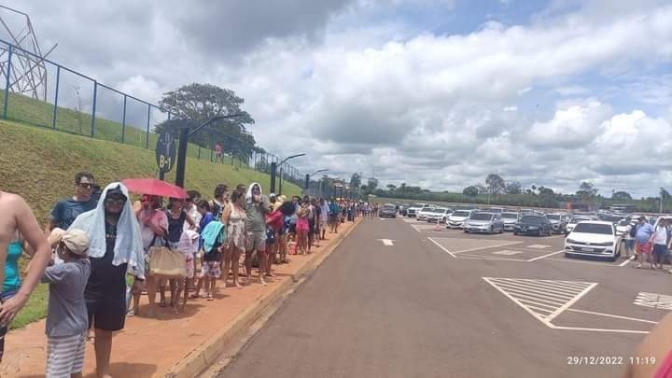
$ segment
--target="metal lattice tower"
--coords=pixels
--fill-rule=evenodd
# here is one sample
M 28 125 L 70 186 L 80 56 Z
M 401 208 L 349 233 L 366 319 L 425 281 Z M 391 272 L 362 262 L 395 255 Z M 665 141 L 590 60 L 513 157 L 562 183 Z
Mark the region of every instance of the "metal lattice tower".
M 9 89 L 12 93 L 16 93 L 44 101 L 47 99 L 48 72 L 46 68 L 44 59 L 57 47 L 57 43 L 43 55 L 29 16 L 25 13 L 0 4 L 0 32 L 4 32 L 8 39 L 9 43 L 21 49 L 13 49 L 10 74 Z M 0 78 L 4 84 L 7 78 L 9 46 L 0 42 Z

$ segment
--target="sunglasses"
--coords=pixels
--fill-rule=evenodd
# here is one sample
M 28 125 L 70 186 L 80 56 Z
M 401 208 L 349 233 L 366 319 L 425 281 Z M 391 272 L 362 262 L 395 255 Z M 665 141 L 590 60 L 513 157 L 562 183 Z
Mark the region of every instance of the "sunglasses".
M 125 204 L 126 200 L 125 198 L 106 198 L 105 203 L 108 205 L 121 205 Z
M 93 189 L 94 185 L 93 183 L 76 183 L 78 186 L 87 189 Z

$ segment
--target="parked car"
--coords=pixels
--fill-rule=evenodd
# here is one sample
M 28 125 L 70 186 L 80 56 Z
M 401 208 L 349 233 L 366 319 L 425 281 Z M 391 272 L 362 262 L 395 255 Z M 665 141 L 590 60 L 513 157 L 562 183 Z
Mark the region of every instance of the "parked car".
M 434 208 L 427 216 L 427 222 L 432 223 L 443 223 L 445 224 L 449 215 L 453 212 L 453 210 L 449 208 Z
M 564 234 L 565 230 L 570 218 L 567 214 L 559 213 L 553 213 L 545 216 L 551 222 L 552 232 L 558 234 Z
M 545 235 L 550 236 L 552 232 L 552 228 L 551 224 L 545 216 L 541 215 L 523 215 L 514 227 L 514 235 L 520 235 L 518 234 L 529 235 L 535 235 L 540 236 Z
M 473 210 L 457 210 L 451 214 L 448 218 L 447 223 L 447 228 L 452 229 L 459 229 L 463 227 L 465 220 L 469 218 Z
M 517 223 L 520 216 L 519 213 L 515 212 L 504 212 L 501 214 L 504 225 L 504 230 L 507 231 L 513 231 L 516 223 Z
M 415 218 L 417 216 L 417 212 L 421 210 L 425 205 L 423 204 L 417 204 L 410 206 L 407 210 L 407 216 L 411 218 Z
M 574 214 L 568 222 L 565 228 L 565 235 L 567 235 L 573 230 L 576 225 L 577 224 L 582 221 L 595 221 L 599 219 L 594 215 L 586 214 Z
M 603 257 L 615 261 L 620 254 L 621 238 L 617 232 L 616 227 L 613 223 L 606 221 L 580 221 L 569 234 L 565 240 L 565 257 L 582 256 Z
M 387 204 L 382 207 L 379 212 L 379 217 L 382 218 L 396 218 L 397 212 L 396 206 Z
M 487 233 L 491 234 L 504 232 L 504 223 L 502 219 L 501 214 L 495 213 L 477 212 L 473 212 L 468 219 L 465 220 L 463 228 L 465 233 Z
M 427 220 L 427 216 L 431 214 L 432 212 L 436 207 L 434 206 L 426 206 L 424 207 L 418 211 L 416 215 L 417 220 L 421 221 L 425 221 Z

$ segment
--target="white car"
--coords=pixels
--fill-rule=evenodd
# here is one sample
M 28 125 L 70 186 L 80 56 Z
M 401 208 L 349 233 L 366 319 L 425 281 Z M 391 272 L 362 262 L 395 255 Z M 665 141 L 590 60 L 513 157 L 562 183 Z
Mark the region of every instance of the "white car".
M 594 221 L 580 221 L 567 236 L 564 244 L 565 257 L 582 256 L 602 257 L 608 258 L 614 261 L 620 256 L 620 245 L 621 238 L 618 234 L 616 227 L 613 223 L 605 221 Z
M 433 206 L 426 206 L 417 212 L 417 213 L 416 217 L 418 221 L 426 221 L 428 216 L 432 214 L 432 211 L 436 208 Z
M 518 222 L 519 216 L 520 218 L 519 213 L 515 212 L 506 212 L 506 211 L 501 214 L 503 222 L 504 222 L 504 230 L 513 232 L 515 224 Z
M 465 220 L 469 218 L 473 210 L 457 210 L 450 215 L 447 220 L 447 229 L 462 229 L 464 225 Z
M 453 211 L 452 209 L 448 208 L 436 208 L 432 210 L 432 211 L 426 218 L 427 222 L 432 223 L 446 223 L 448 217 Z

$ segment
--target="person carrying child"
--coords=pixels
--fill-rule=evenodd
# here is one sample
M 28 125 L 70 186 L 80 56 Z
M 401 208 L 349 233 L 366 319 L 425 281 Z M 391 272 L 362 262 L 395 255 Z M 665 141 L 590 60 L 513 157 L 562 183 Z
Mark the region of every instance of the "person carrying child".
M 65 231 L 56 227 L 52 232 L 49 238 L 50 245 L 55 245 L 55 253 L 60 260 L 58 264 L 51 263 L 46 269 L 41 281 L 49 284 L 49 290 L 48 309 L 46 323 L 47 347 L 46 378 L 67 377 L 82 377 L 83 363 L 85 354 L 88 325 L 88 316 L 84 293 L 89 277 L 91 268 L 87 253 L 90 241 L 86 233 L 78 228 Z

